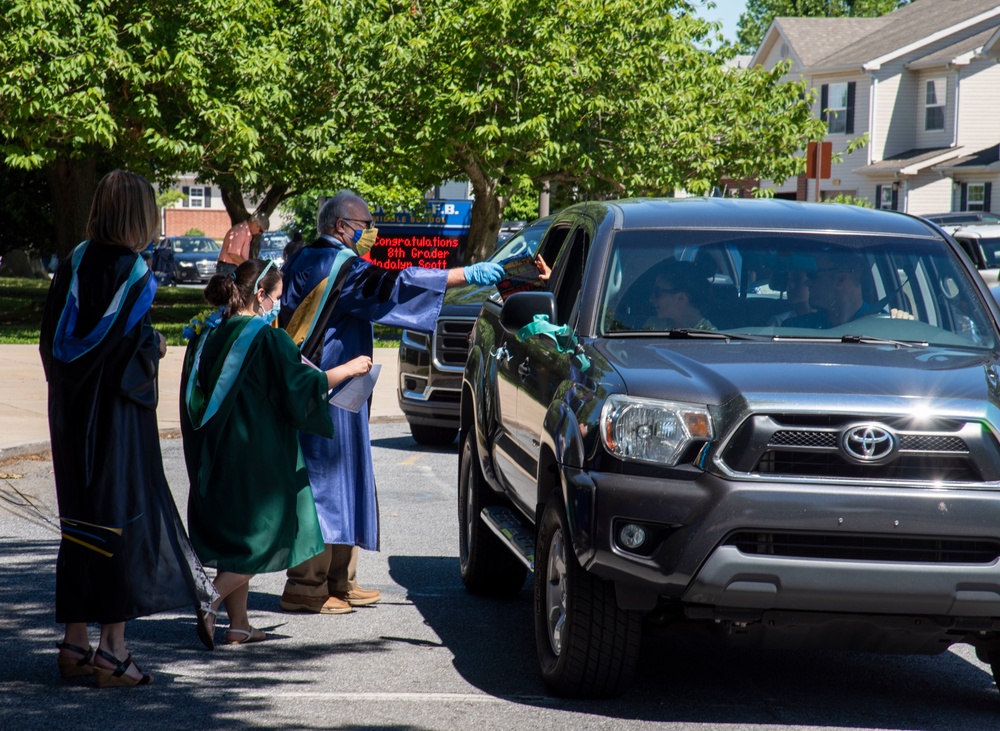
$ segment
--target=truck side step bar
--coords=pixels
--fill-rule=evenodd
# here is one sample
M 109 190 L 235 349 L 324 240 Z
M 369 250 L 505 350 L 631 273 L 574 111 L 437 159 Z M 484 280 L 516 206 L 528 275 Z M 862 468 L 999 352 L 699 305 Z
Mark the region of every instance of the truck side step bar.
M 501 506 L 488 506 L 483 508 L 481 516 L 486 525 L 502 540 L 525 565 L 530 571 L 534 572 L 534 562 L 535 540 L 533 529 L 512 508 Z

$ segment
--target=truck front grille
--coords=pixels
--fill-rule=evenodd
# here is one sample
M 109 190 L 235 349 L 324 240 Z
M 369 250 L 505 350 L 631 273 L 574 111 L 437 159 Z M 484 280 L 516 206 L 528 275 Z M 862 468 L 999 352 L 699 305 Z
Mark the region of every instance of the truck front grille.
M 764 477 L 824 478 L 874 482 L 899 481 L 928 484 L 997 482 L 1000 478 L 1000 452 L 991 432 L 977 423 L 951 419 L 941 419 L 929 423 L 871 414 L 770 414 L 750 415 L 738 428 L 722 454 L 723 463 L 735 472 Z M 891 455 L 868 462 L 845 449 L 847 434 L 858 425 L 872 425 L 891 434 L 894 445 Z
M 753 555 L 769 555 L 793 558 L 812 558 L 842 560 L 878 561 L 913 563 L 990 564 L 1000 558 L 1000 543 L 990 540 L 968 540 L 964 539 L 869 535 L 853 535 L 814 533 L 764 533 L 740 532 L 729 537 L 724 544 L 737 547 L 742 553 Z
M 464 370 L 469 348 L 469 335 L 475 323 L 475 318 L 439 318 L 435 330 L 434 355 L 437 362 L 444 369 Z

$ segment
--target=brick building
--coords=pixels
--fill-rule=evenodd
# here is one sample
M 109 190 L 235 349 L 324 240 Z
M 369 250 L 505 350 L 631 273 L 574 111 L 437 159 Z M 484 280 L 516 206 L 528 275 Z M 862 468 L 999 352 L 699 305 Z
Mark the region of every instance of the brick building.
M 195 174 L 180 175 L 173 188 L 184 194 L 184 199 L 172 205 L 161 209 L 161 236 L 180 236 L 193 229 L 199 230 L 208 236 L 221 241 L 231 226 L 229 216 L 222 201 L 220 189 L 209 184 L 198 182 Z M 281 227 L 286 221 L 279 210 L 270 216 L 270 229 L 275 230 Z M 252 202 L 246 201 L 247 209 L 252 211 L 256 205 Z

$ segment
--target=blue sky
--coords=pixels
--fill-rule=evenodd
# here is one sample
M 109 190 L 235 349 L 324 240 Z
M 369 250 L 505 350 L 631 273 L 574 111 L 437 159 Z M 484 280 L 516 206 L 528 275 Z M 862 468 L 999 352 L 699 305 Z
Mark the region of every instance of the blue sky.
M 721 20 L 723 24 L 722 31 L 726 38 L 735 42 L 737 26 L 740 14 L 745 11 L 747 0 L 715 0 L 716 8 L 709 10 L 702 5 L 699 15 L 708 20 Z

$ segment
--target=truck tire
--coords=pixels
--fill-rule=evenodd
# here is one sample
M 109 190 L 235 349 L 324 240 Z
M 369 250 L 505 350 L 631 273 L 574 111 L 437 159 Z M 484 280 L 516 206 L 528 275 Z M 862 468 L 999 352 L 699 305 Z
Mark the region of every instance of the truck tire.
M 411 435 L 418 444 L 425 446 L 431 446 L 442 447 L 451 445 L 454 441 L 458 430 L 454 428 L 425 425 L 410 423 L 410 427 Z
M 641 613 L 618 608 L 613 583 L 591 575 L 580 567 L 573 550 L 564 510 L 559 499 L 553 498 L 545 507 L 538 530 L 534 579 L 534 606 L 536 645 L 541 673 L 547 689 L 555 695 L 567 697 L 607 698 L 617 695 L 628 685 L 634 672 L 638 657 L 641 629 Z
M 458 513 L 460 531 L 459 544 L 460 572 L 463 583 L 471 593 L 498 596 L 513 596 L 519 593 L 524 584 L 527 569 L 513 553 L 489 528 L 483 521 L 480 514 L 489 499 L 489 492 L 482 476 L 477 454 L 475 434 L 471 430 L 463 440 L 459 462 Z

